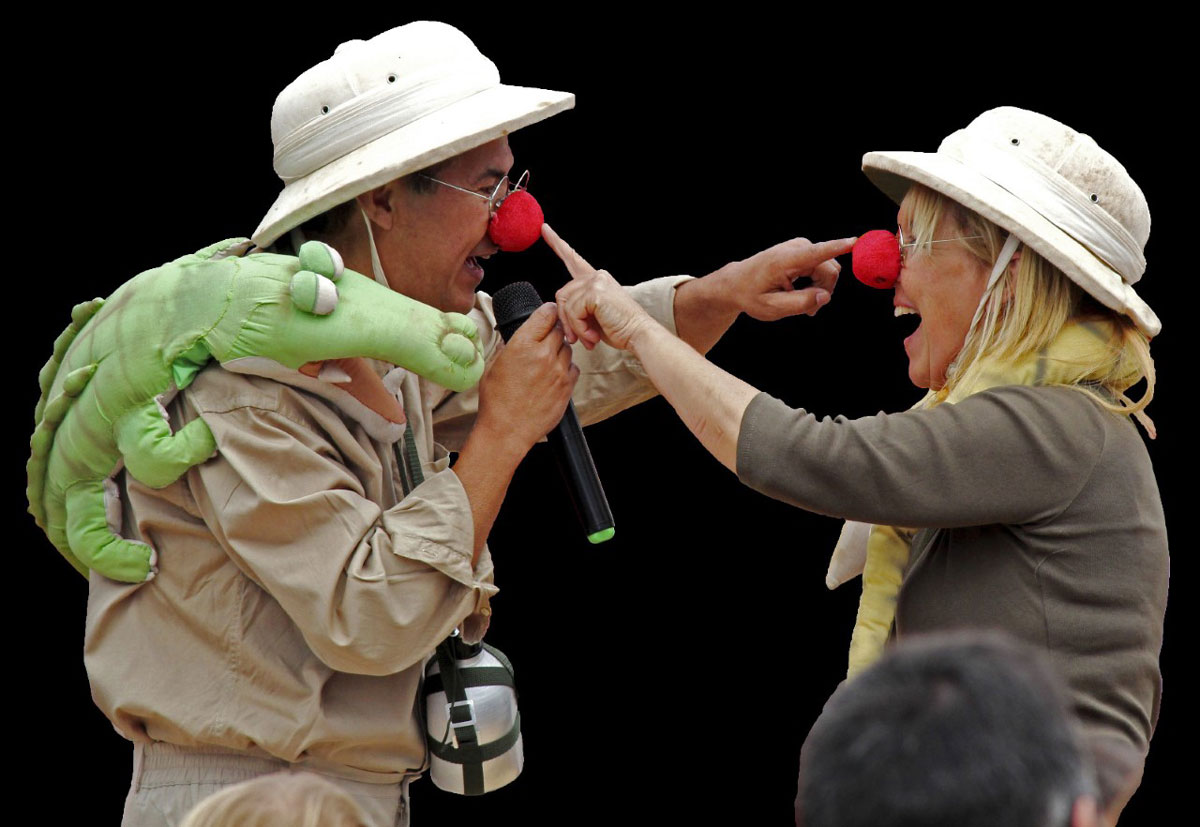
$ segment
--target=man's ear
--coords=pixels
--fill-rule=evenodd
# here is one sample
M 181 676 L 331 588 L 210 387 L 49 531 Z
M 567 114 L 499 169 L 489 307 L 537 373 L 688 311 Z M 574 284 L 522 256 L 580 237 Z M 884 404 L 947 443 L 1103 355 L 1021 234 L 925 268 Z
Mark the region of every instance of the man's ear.
M 399 181 L 392 181 L 356 197 L 356 201 L 360 209 L 374 225 L 383 230 L 390 230 L 395 222 L 395 212 L 394 199 Z
M 1076 799 L 1072 807 L 1070 827 L 1099 827 L 1100 824 L 1096 801 L 1093 797 L 1084 795 Z

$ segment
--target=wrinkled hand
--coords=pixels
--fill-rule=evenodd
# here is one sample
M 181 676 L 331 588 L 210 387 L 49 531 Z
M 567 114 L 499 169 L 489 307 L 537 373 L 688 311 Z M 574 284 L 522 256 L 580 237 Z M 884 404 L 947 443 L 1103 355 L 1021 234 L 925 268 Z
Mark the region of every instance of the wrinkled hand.
M 732 263 L 709 276 L 723 282 L 722 289 L 739 310 L 758 320 L 771 321 L 802 314 L 812 316 L 829 301 L 842 267 L 833 258 L 850 251 L 854 243 L 853 238 L 813 243 L 803 238 L 796 238 L 770 247 L 742 261 Z M 812 277 L 812 286 L 797 290 L 793 283 L 801 277 Z
M 557 309 L 553 303 L 546 303 L 533 312 L 504 346 L 481 380 L 478 422 L 498 434 L 502 434 L 522 452 L 526 451 L 561 420 L 580 372 L 571 359 L 571 350 L 558 323 Z
M 573 279 L 556 292 L 559 316 L 567 343 L 579 341 L 589 350 L 601 341 L 620 349 L 627 349 L 636 330 L 645 324 L 654 324 L 653 320 L 629 295 L 607 271 L 595 269 L 546 224 L 542 228 L 543 238 L 563 262 Z

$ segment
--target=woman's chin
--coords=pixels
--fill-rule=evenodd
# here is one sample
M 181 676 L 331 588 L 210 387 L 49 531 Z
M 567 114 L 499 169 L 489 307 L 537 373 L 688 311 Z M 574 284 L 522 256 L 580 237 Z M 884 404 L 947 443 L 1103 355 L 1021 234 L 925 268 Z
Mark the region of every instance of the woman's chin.
M 929 386 L 929 374 L 926 367 L 927 361 L 925 355 L 917 345 L 916 333 L 904 340 L 904 347 L 909 360 L 908 371 L 909 378 L 913 385 L 926 390 Z

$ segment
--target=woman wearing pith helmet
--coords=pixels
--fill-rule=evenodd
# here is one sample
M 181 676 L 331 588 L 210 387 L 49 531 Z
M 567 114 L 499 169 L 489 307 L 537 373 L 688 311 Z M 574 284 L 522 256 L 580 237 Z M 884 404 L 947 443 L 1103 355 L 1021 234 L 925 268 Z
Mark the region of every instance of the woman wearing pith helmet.
M 1158 711 L 1162 683 L 1158 665 L 1169 572 L 1166 530 L 1153 468 L 1134 419 L 1154 436 L 1146 410 L 1156 383 L 1148 342 L 1160 329 L 1159 320 L 1132 288 L 1144 272 L 1150 214 L 1141 191 L 1120 163 L 1088 137 L 1046 116 L 1014 108 L 991 109 L 943 141 L 937 152 L 872 152 L 863 157 L 864 172 L 898 204 L 899 273 L 894 282 L 896 315 L 917 315 L 920 324 L 904 342 L 910 380 L 929 393 L 913 410 L 852 420 L 822 419 L 787 405 L 725 373 L 670 337 L 564 243 L 555 245 L 575 279 L 559 294 L 560 313 L 571 333 L 588 343 L 603 339 L 638 355 L 655 384 L 709 451 L 753 488 L 794 505 L 849 520 L 831 567 L 832 584 L 863 572 L 864 591 L 851 650 L 851 675 L 876 657 L 887 637 L 964 627 L 997 627 L 1047 649 L 1069 684 L 1075 709 L 1098 759 L 1102 801 L 1118 812 L 1137 784 Z

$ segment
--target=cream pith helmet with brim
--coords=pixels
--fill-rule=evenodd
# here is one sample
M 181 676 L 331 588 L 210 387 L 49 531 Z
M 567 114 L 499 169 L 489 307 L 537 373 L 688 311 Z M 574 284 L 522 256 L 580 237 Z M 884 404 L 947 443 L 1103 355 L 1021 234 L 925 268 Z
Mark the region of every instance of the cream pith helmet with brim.
M 1147 268 L 1143 251 L 1150 232 L 1150 215 L 1145 197 L 1123 166 L 1089 137 L 1047 116 L 1013 107 L 991 109 L 945 139 L 935 153 L 889 151 L 866 153 L 862 168 L 873 183 L 899 204 L 913 181 L 922 184 L 990 220 L 1036 251 L 1102 304 L 1133 319 L 1147 336 L 1156 336 L 1162 327 L 1157 316 L 1132 288 Z
M 500 84 L 499 71 L 462 32 L 444 23 L 423 21 L 397 27 L 366 41 L 349 41 L 338 46 L 333 56 L 303 73 L 280 93 L 275 103 L 271 121 L 275 169 L 285 187 L 254 233 L 253 242 L 265 248 L 285 233 L 338 204 L 402 176 L 424 169 L 574 106 L 574 96 L 568 93 Z

